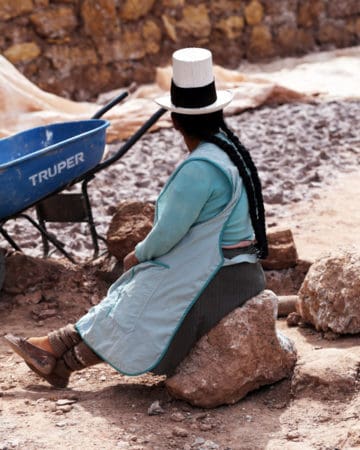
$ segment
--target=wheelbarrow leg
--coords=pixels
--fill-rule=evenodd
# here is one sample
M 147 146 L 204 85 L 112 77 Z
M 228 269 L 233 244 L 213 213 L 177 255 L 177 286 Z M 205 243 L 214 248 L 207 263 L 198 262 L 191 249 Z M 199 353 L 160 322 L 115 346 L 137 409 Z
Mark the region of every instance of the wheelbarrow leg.
M 81 187 L 87 215 L 87 222 L 88 222 L 91 235 L 93 244 L 93 257 L 96 258 L 99 253 L 99 247 L 98 240 L 99 238 L 104 239 L 98 235 L 95 225 L 93 217 L 91 205 L 88 194 L 87 189 L 88 183 L 94 176 L 85 179 L 82 183 L 82 187 Z
M 41 233 L 41 237 L 43 246 L 43 255 L 45 258 L 48 257 L 49 251 L 50 250 L 49 243 L 47 237 L 46 223 L 38 213 L 38 208 L 36 207 L 37 214 L 40 226 L 46 233 L 45 235 L 42 231 Z
M 22 217 L 26 219 L 40 232 L 43 237 L 45 236 L 47 240 L 51 242 L 65 257 L 75 264 L 76 264 L 76 261 L 64 250 L 63 245 L 63 244 L 49 233 L 48 233 L 46 229 L 37 223 L 36 221 L 26 214 L 21 213 L 18 217 Z
M 16 243 L 10 236 L 7 232 L 3 227 L 4 226 L 0 225 L 0 232 L 2 235 L 15 250 L 20 251 L 21 251 L 21 249 Z

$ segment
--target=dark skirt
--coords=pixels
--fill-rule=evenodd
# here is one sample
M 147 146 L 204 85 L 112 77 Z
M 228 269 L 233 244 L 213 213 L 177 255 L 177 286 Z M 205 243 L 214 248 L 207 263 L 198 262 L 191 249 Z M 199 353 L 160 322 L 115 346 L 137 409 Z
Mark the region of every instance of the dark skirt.
M 261 263 L 238 263 L 240 264 L 222 267 L 205 289 L 188 313 L 173 338 L 164 356 L 157 366 L 152 371 L 153 373 L 171 375 L 177 366 L 186 356 L 197 341 L 220 321 L 224 317 L 239 306 L 243 305 L 246 301 L 260 293 L 265 287 L 265 278 Z M 253 246 L 240 249 L 223 250 L 224 256 L 230 258 L 240 254 L 249 253 L 253 253 Z

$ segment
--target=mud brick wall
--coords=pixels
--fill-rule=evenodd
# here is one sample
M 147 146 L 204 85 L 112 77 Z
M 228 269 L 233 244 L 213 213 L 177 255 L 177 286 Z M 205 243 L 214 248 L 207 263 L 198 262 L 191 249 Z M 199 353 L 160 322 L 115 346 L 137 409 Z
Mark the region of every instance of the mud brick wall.
M 360 43 L 360 0 L 133 0 L 0 0 L 0 47 L 2 54 L 30 79 L 43 89 L 78 100 L 93 99 L 98 93 L 128 85 L 133 81 L 144 83 L 153 81 L 156 66 L 168 64 L 173 50 L 186 46 L 204 46 L 213 50 L 215 62 L 229 68 L 237 67 L 241 60 L 262 61 L 278 57 L 303 54 L 314 51 L 357 45 Z

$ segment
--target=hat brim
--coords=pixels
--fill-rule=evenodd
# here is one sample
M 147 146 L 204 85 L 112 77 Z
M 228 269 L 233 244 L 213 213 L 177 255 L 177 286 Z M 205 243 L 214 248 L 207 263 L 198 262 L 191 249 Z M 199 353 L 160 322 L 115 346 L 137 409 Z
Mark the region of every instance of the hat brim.
M 193 115 L 208 114 L 222 109 L 226 107 L 232 100 L 234 95 L 232 91 L 226 90 L 216 91 L 217 97 L 217 101 L 205 107 L 197 108 L 191 108 L 177 107 L 171 103 L 171 99 L 170 95 L 163 96 L 155 99 L 155 101 L 158 105 L 167 110 L 181 114 L 189 115 Z

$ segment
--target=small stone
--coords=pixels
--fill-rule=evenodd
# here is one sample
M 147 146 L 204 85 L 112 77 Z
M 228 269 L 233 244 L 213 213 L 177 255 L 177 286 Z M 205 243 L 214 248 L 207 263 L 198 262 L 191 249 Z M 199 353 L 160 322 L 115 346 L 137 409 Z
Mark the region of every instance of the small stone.
M 300 321 L 301 321 L 301 317 L 298 313 L 294 312 L 293 312 L 288 315 L 286 320 L 287 324 L 289 327 L 293 327 L 298 326 Z
M 10 47 L 4 51 L 5 57 L 14 64 L 19 63 L 25 63 L 35 59 L 40 55 L 41 51 L 40 47 L 34 42 L 30 42 L 24 43 L 15 44 Z
M 104 382 L 105 380 L 106 382 L 106 377 L 107 376 L 103 375 L 100 377 L 100 381 Z
M 72 405 L 63 405 L 65 406 L 60 406 L 58 407 L 58 411 L 62 411 L 64 413 L 70 412 L 73 408 Z
M 323 338 L 330 341 L 337 340 L 340 336 L 340 334 L 332 332 L 333 331 L 328 331 L 324 333 L 323 334 Z
M 184 414 L 180 413 L 182 412 L 177 412 L 172 414 L 171 413 L 170 419 L 175 422 L 182 422 L 185 418 Z
M 207 423 L 200 423 L 199 427 L 201 431 L 209 431 L 214 427 L 211 424 Z
M 56 405 L 60 406 L 69 405 L 70 405 L 77 402 L 76 401 L 75 399 L 71 399 L 65 398 L 67 399 L 60 399 L 56 401 Z
M 287 433 L 286 438 L 289 440 L 298 440 L 300 436 L 299 432 L 297 431 L 291 431 Z
M 159 401 L 158 400 L 154 402 L 153 402 L 148 409 L 148 415 L 157 415 L 164 414 L 165 412 L 163 408 L 161 406 Z
M 44 309 L 46 310 L 38 309 L 39 308 L 35 309 L 35 307 L 32 311 L 32 314 L 35 319 L 45 320 L 45 319 L 53 317 L 57 315 L 57 309 Z
M 216 450 L 220 448 L 219 445 L 214 442 L 210 440 L 208 440 L 204 442 L 203 447 L 205 449 L 209 449 Z
M 205 439 L 201 437 L 197 437 L 191 446 L 194 447 L 198 445 L 201 445 L 205 443 Z
M 189 433 L 188 432 L 186 429 L 179 427 L 175 427 L 172 432 L 173 435 L 177 437 L 187 437 Z
M 67 422 L 65 421 L 60 421 L 62 422 L 57 422 L 55 425 L 58 427 L 62 428 L 66 426 L 67 426 Z

